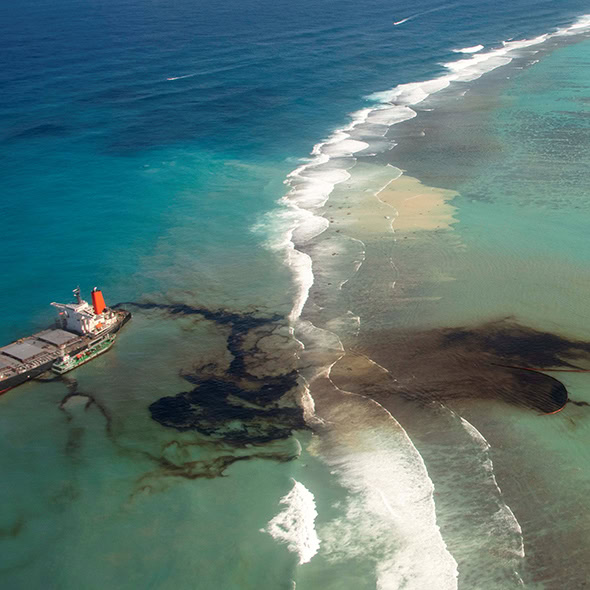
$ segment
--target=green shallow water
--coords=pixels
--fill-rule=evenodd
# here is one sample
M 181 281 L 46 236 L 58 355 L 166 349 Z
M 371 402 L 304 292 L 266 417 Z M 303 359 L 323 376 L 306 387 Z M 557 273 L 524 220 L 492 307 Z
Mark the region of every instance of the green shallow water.
M 403 262 L 408 266 L 415 254 L 417 263 L 424 263 L 433 275 L 436 269 L 445 279 L 418 288 L 440 297 L 436 303 L 415 303 L 423 308 L 407 316 L 418 325 L 454 325 L 512 316 L 528 324 L 586 339 L 589 331 L 587 299 L 590 276 L 588 266 L 590 247 L 587 237 L 590 215 L 587 187 L 590 152 L 587 148 L 590 80 L 586 66 L 590 53 L 590 43 L 586 41 L 559 49 L 523 70 L 509 71 L 510 66 L 500 69 L 506 79 L 506 69 L 512 75 L 502 83 L 506 88 L 493 100 L 494 109 L 487 112 L 483 123 L 479 107 L 490 82 L 486 80 L 475 86 L 456 109 L 464 112 L 464 126 L 455 123 L 435 130 L 436 135 L 446 135 L 452 147 L 473 130 L 474 119 L 480 121 L 477 130 L 483 144 L 496 146 L 480 155 L 458 181 L 452 182 L 453 174 L 437 178 L 433 172 L 425 179 L 434 185 L 452 188 L 460 193 L 451 203 L 456 209 L 452 238 L 429 236 L 416 246 L 400 243 Z M 441 160 L 452 169 L 453 161 L 461 159 L 461 153 L 450 150 Z M 421 153 L 417 145 L 415 158 Z
M 590 575 L 584 556 L 588 548 L 589 524 L 585 508 L 590 470 L 588 466 L 590 373 L 546 373 L 562 381 L 572 401 L 558 414 L 544 415 L 533 405 L 526 408 L 525 389 L 512 391 L 506 404 L 500 373 L 486 373 L 494 362 L 539 367 L 557 338 L 586 348 L 590 333 L 587 297 L 590 285 L 588 229 L 590 221 L 587 193 L 590 153 L 587 149 L 590 41 L 544 47 L 541 53 L 527 55 L 460 89 L 452 87 L 420 104 L 416 118 L 391 128 L 390 137 L 400 144 L 386 155 L 390 163 L 430 186 L 455 190 L 452 229 L 424 231 L 387 230 L 393 213 L 373 198 L 388 174 L 368 158 L 351 169 L 352 178 L 336 188 L 324 212 L 333 224 L 308 250 L 319 267 L 306 313 L 316 325 L 338 332 L 349 355 L 332 370 L 332 377 L 340 388 L 368 395 L 388 409 L 407 431 L 424 460 L 435 489 L 437 521 L 448 549 L 459 564 L 459 588 L 490 590 L 525 587 L 537 589 L 582 588 Z M 438 337 L 451 328 L 481 335 L 471 348 L 460 349 Z M 365 354 L 390 371 L 388 378 L 358 361 Z M 587 352 L 575 350 L 569 362 L 590 369 Z M 392 523 L 392 548 L 404 535 Z M 508 347 L 496 354 L 496 334 Z M 370 480 L 370 487 L 379 487 L 378 470 Z M 350 270 L 360 259 L 364 262 L 356 274 Z M 361 216 L 371 210 L 372 226 Z M 480 433 L 461 422 L 458 415 L 469 421 Z M 381 520 L 388 521 L 387 510 L 382 506 Z
M 438 156 L 436 169 L 424 174 L 429 184 L 455 189 L 460 193 L 453 201 L 456 221 L 450 235 L 418 236 L 413 244 L 397 243 L 401 269 L 398 279 L 403 289 L 404 269 L 423 264 L 421 278 L 413 288 L 414 301 L 392 319 L 411 329 L 476 325 L 508 317 L 536 329 L 587 341 L 590 334 L 590 312 L 588 306 L 590 245 L 587 238 L 590 219 L 587 189 L 589 164 L 590 42 L 586 41 L 558 49 L 521 70 L 514 64 L 493 74 L 506 77 L 498 90 L 486 96 L 491 80 L 483 80 L 473 88 L 433 132 L 442 146 L 447 139 L 451 150 Z M 590 523 L 586 516 L 586 500 L 589 480 L 588 451 L 590 440 L 588 406 L 568 404 L 561 413 L 549 417 L 495 402 L 478 401 L 457 403 L 453 406 L 481 432 L 491 445 L 490 455 L 502 494 L 522 527 L 525 557 L 519 569 L 527 588 L 583 588 L 589 575 L 585 563 Z M 590 373 L 551 373 L 565 384 L 573 401 L 590 402 Z M 484 150 L 470 158 L 470 168 L 461 164 L 465 138 L 476 132 Z M 419 173 L 419 166 L 411 166 L 421 153 L 419 148 L 401 153 L 401 161 L 391 158 L 399 166 Z M 415 443 L 427 458 L 427 443 L 420 443 L 420 426 L 408 421 L 417 434 Z M 462 112 L 465 116 L 462 122 L 452 115 Z M 431 471 L 436 486 L 436 468 Z M 482 588 L 499 586 L 482 584 Z
M 590 333 L 590 312 L 588 307 L 590 246 L 587 238 L 590 221 L 587 192 L 590 155 L 588 148 L 590 77 L 588 70 L 590 43 L 586 41 L 558 50 L 522 72 L 502 95 L 503 105 L 491 119 L 496 139 L 505 149 L 492 165 L 478 170 L 476 179 L 461 188 L 461 196 L 457 201 L 459 222 L 456 227 L 466 247 L 465 258 L 456 282 L 444 285 L 443 318 L 456 322 L 466 309 L 465 320 L 477 317 L 512 315 L 524 323 L 545 330 L 587 341 Z M 583 560 L 590 528 L 585 507 L 590 472 L 587 459 L 590 440 L 588 407 L 569 405 L 556 416 L 539 416 L 495 406 L 478 408 L 465 414 L 491 442 L 500 486 L 523 529 L 528 579 L 548 587 L 583 587 L 589 575 Z M 590 374 L 553 374 L 564 382 L 572 399 L 584 402 L 590 401 Z

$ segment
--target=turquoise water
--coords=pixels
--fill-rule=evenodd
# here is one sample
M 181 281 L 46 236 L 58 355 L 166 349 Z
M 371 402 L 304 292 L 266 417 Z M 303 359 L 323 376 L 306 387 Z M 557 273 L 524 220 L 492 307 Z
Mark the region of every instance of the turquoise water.
M 587 150 L 582 149 L 586 125 L 585 102 L 571 99 L 588 87 L 587 73 L 579 66 L 587 57 L 588 41 L 561 47 L 556 43 L 519 54 L 512 62 L 471 83 L 452 85 L 418 104 L 416 117 L 392 127 L 388 136 L 398 144 L 387 155 L 388 162 L 432 186 L 457 192 L 446 206 L 454 216 L 447 230 L 418 224 L 418 229 L 405 229 L 402 208 L 398 217 L 374 196 L 396 193 L 396 172 L 380 172 L 361 151 L 348 179 L 335 188 L 323 211 L 331 227 L 303 247 L 315 263 L 315 280 L 304 316 L 341 337 L 346 355 L 330 370 L 332 384 L 316 381 L 311 389 L 318 416 L 327 422 L 332 444 L 322 452 L 326 457 L 339 456 L 333 473 L 353 493 L 365 485 L 355 507 L 375 531 L 368 535 L 360 522 L 354 531 L 373 554 L 380 555 L 378 526 L 390 522 L 388 543 L 395 567 L 384 556 L 376 568 L 378 587 L 429 587 L 428 574 L 436 570 L 441 584 L 453 587 L 453 559 L 457 567 L 459 588 L 581 587 L 588 576 L 581 557 L 587 534 L 583 495 L 587 476 L 584 413 L 589 394 L 584 373 L 545 373 L 561 380 L 573 401 L 555 416 L 544 416 L 535 405 L 544 385 L 525 386 L 527 373 L 495 368 L 504 364 L 552 369 L 570 362 L 583 369 L 588 367 L 586 292 L 588 286 L 584 171 L 587 167 Z M 360 408 L 346 412 L 347 391 L 372 398 L 387 410 L 407 432 L 424 461 L 433 485 L 437 521 L 448 554 L 433 537 L 420 541 L 429 560 L 410 559 L 420 569 L 406 570 L 407 558 L 398 546 L 410 547 L 418 532 L 390 517 L 399 510 L 412 515 L 422 535 L 428 530 L 428 506 L 403 505 L 404 492 L 390 490 L 381 479 L 388 470 L 379 462 L 380 451 L 389 448 L 386 434 L 378 435 L 379 445 L 366 447 L 359 433 L 355 459 L 347 455 L 348 432 L 364 432 L 352 415 L 364 416 Z M 390 455 L 387 464 L 395 467 L 397 484 L 401 473 L 413 473 L 413 490 L 421 489 L 419 464 L 411 461 L 409 451 L 405 460 Z M 554 74 L 570 67 L 568 79 L 556 90 Z M 302 339 L 307 346 L 326 335 L 310 336 L 304 328 Z M 361 121 L 352 137 L 371 137 Z M 355 461 L 366 453 L 367 472 L 359 471 Z M 377 415 L 359 421 L 377 427 Z M 346 509 L 347 518 L 354 523 L 354 510 Z M 344 545 L 355 545 L 343 531 Z M 353 468 L 356 485 L 348 478 Z
M 67 299 L 72 287 L 101 285 L 108 303 L 122 302 L 135 314 L 111 351 L 59 381 L 26 384 L 0 398 L 3 486 L 0 499 L 1 581 L 5 588 L 383 588 L 580 588 L 587 577 L 583 557 L 587 544 L 582 491 L 587 481 L 583 406 L 570 405 L 552 417 L 496 397 L 466 395 L 491 378 L 486 372 L 454 375 L 443 366 L 479 365 L 487 322 L 512 315 L 525 328 L 586 340 L 584 296 L 587 283 L 585 225 L 587 43 L 583 27 L 532 46 L 501 45 L 503 41 L 535 37 L 570 25 L 586 10 L 584 3 L 421 3 L 411 9 L 372 1 L 360 11 L 355 3 L 196 6 L 186 2 L 148 5 L 135 1 L 97 6 L 64 2 L 2 6 L 2 190 L 0 216 L 5 243 L 0 262 L 8 281 L 0 296 L 0 335 L 6 343 L 50 323 L 49 301 Z M 446 230 L 406 232 L 394 223 L 395 211 L 374 196 L 403 171 L 435 188 L 454 190 L 453 223 Z M 438 329 L 472 328 L 475 350 L 457 353 L 463 365 L 440 344 Z M 452 51 L 481 44 L 483 53 L 507 49 L 510 63 L 485 59 L 468 74 L 443 65 L 479 55 Z M 457 75 L 446 89 L 423 87 L 426 100 L 399 85 L 450 75 Z M 590 398 L 583 373 L 559 376 L 576 402 Z M 556 543 L 565 548 L 577 567 L 554 553 Z
M 457 255 L 455 272 L 470 273 L 457 278 L 466 289 L 450 284 L 442 285 L 448 305 L 444 307 L 452 315 L 445 322 L 513 314 L 543 326 L 548 322 L 580 337 L 586 337 L 584 294 L 587 281 L 586 263 L 589 253 L 585 237 L 588 220 L 584 175 L 589 156 L 584 143 L 588 124 L 583 96 L 587 94 L 588 80 L 584 65 L 588 52 L 588 42 L 582 42 L 558 50 L 522 71 L 515 72 L 499 99 L 499 106 L 485 124 L 489 134 L 486 140 L 503 148 L 483 156 L 480 164 L 472 168 L 467 179 L 454 185 L 460 194 L 453 203 L 457 208 L 458 223 L 455 228 L 466 252 Z
M 589 151 L 585 149 L 588 76 L 585 66 L 590 46 L 586 40 L 524 63 L 515 60 L 496 80 L 483 79 L 466 94 L 461 105 L 451 106 L 433 129 L 421 125 L 435 137 L 425 154 L 433 154 L 441 144 L 451 146 L 447 153 L 439 153 L 435 168 L 428 175 L 428 183 L 459 191 L 452 203 L 456 220 L 450 233 L 410 236 L 411 246 L 403 241 L 403 231 L 388 255 L 372 250 L 379 261 L 391 255 L 399 271 L 394 275 L 402 293 L 391 300 L 404 308 L 388 312 L 365 301 L 369 322 L 362 345 L 401 381 L 405 372 L 394 346 L 376 349 L 371 341 L 384 342 L 379 327 L 388 322 L 402 322 L 409 334 L 405 340 L 410 347 L 427 330 L 459 326 L 476 331 L 486 322 L 500 322 L 504 319 L 583 342 L 588 338 L 586 294 L 589 282 L 585 177 Z M 521 530 L 522 554 L 513 565 L 526 586 L 536 588 L 583 587 L 588 576 L 581 557 L 588 531 L 584 495 L 587 477 L 585 412 L 590 393 L 588 379 L 583 373 L 549 373 L 564 382 L 574 402 L 553 418 L 484 401 L 452 400 L 452 392 L 467 386 L 475 398 L 485 385 L 484 378 L 468 383 L 469 354 L 440 351 L 444 364 L 426 348 L 416 350 L 424 360 L 409 365 L 427 375 L 429 363 L 439 371 L 436 388 L 449 388 L 450 404 L 487 439 L 496 481 Z M 465 507 L 481 515 L 485 508 L 470 496 L 476 488 L 480 503 L 485 495 L 477 485 L 477 469 L 466 463 L 471 453 L 466 442 L 454 441 L 460 453 L 451 452 L 444 438 L 457 436 L 445 417 L 432 410 L 405 414 L 385 392 L 376 399 L 394 409 L 424 458 L 437 491 L 438 521 L 452 553 L 459 562 L 459 586 L 490 588 L 511 587 L 511 581 L 494 573 L 484 580 L 469 579 L 469 570 L 460 560 L 466 547 L 464 538 L 455 548 L 456 523 L 444 522 L 450 517 L 465 522 Z M 417 140 L 409 149 L 391 153 L 392 162 L 411 173 L 420 169 L 413 162 L 425 153 Z M 494 146 L 478 153 L 467 170 L 461 162 L 465 136 L 476 129 L 482 146 Z M 512 354 L 546 354 L 546 345 L 529 343 L 521 332 Z M 485 334 L 480 364 L 493 349 L 491 335 Z M 575 366 L 588 367 L 585 353 L 576 353 Z M 447 377 L 444 365 L 453 366 L 458 373 Z M 458 486 L 462 491 L 463 509 L 457 507 Z M 458 175 L 447 174 L 456 160 Z M 351 297 L 363 286 L 351 286 Z M 497 523 L 491 530 L 501 540 Z M 487 549 L 498 558 L 498 547 Z M 414 297 L 409 303 L 402 297 L 409 293 Z M 420 126 L 419 116 L 409 124 Z M 372 279 L 368 268 L 363 281 Z M 518 543 L 509 551 L 519 554 Z M 453 113 L 464 114 L 459 123 Z M 373 262 L 373 269 L 386 266 Z

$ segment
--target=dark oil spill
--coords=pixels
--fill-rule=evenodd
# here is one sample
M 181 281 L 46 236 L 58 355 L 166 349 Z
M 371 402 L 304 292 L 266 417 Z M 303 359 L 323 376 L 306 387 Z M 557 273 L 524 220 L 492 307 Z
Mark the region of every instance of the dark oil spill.
M 190 480 L 201 479 L 212 479 L 223 476 L 226 469 L 235 463 L 256 459 L 272 460 L 283 463 L 293 460 L 297 456 L 278 452 L 272 453 L 262 452 L 258 453 L 254 452 L 246 455 L 237 455 L 227 454 L 204 460 L 187 461 L 177 464 L 163 457 L 153 458 L 157 465 L 157 471 L 149 472 L 145 474 L 138 480 L 134 496 L 146 492 L 152 492 L 167 487 L 162 483 L 162 479 L 179 477 Z
M 590 368 L 590 343 L 524 326 L 511 317 L 473 327 L 444 328 L 412 333 L 383 333 L 372 335 L 367 347 L 369 356 L 388 369 L 395 378 L 391 392 L 422 402 L 474 399 L 494 399 L 548 414 L 561 410 L 568 401 L 568 393 L 563 383 L 553 376 L 544 374 L 543 370 L 569 369 L 582 370 Z
M 68 402 L 76 398 L 81 400 L 85 400 L 84 410 L 87 411 L 90 407 L 95 406 L 102 415 L 105 420 L 105 426 L 107 434 L 110 436 L 112 435 L 112 425 L 113 419 L 107 407 L 103 405 L 91 394 L 79 391 L 77 380 L 70 377 L 63 376 L 59 376 L 58 379 L 66 383 L 68 389 L 68 393 L 62 400 L 60 404 L 60 409 L 66 414 L 68 422 L 72 422 L 72 416 L 68 409 Z
M 22 516 L 18 516 L 11 524 L 4 527 L 0 527 L 0 538 L 13 537 L 17 537 L 23 530 L 25 525 L 25 521 Z
M 288 439 L 294 431 L 307 428 L 299 402 L 298 347 L 290 335 L 285 317 L 273 315 L 263 317 L 257 312 L 239 314 L 231 311 L 206 309 L 180 304 L 148 303 L 126 303 L 137 309 L 161 311 L 168 319 L 194 315 L 215 323 L 221 327 L 232 362 L 208 363 L 181 374 L 189 387 L 157 399 L 148 407 L 152 420 L 177 432 L 194 432 L 200 436 L 187 443 L 199 449 L 210 449 L 203 455 L 180 452 L 172 461 L 165 447 L 160 453 L 126 449 L 149 460 L 154 467 L 138 480 L 135 493 L 161 490 L 171 478 L 197 479 L 219 477 L 233 463 L 255 458 L 289 461 L 294 458 L 292 449 L 276 447 L 273 442 Z M 590 367 L 590 343 L 524 326 L 511 317 L 477 326 L 433 329 L 419 332 L 385 331 L 362 336 L 360 343 L 364 353 L 391 372 L 386 383 L 362 383 L 363 394 L 380 398 L 395 395 L 422 403 L 472 399 L 492 399 L 548 414 L 560 410 L 568 402 L 568 391 L 559 380 L 541 371 L 553 369 L 581 370 Z M 69 415 L 67 400 L 76 395 L 86 396 L 86 409 L 95 405 L 105 418 L 107 435 L 119 447 L 111 429 L 112 417 L 89 393 L 80 393 L 74 380 L 61 408 Z M 74 455 L 79 439 L 73 435 L 70 441 L 70 454 Z M 188 442 L 180 439 L 168 441 L 179 449 Z M 352 376 L 356 371 L 352 366 L 339 374 Z
M 260 444 L 290 437 L 293 430 L 306 428 L 301 408 L 278 406 L 276 403 L 281 397 L 297 387 L 296 374 L 272 380 L 252 389 L 240 387 L 228 379 L 208 379 L 200 381 L 196 378 L 198 385 L 190 391 L 163 398 L 151 404 L 150 409 L 153 419 L 164 425 L 181 430 L 194 430 L 237 447 L 241 447 L 251 444 Z
M 261 317 L 253 313 L 247 314 L 193 307 L 183 304 L 135 303 L 129 304 L 141 309 L 158 309 L 174 316 L 199 315 L 222 326 L 228 327 L 227 348 L 233 357 L 229 367 L 221 374 L 211 374 L 211 366 L 183 375 L 184 379 L 192 385 L 192 389 L 161 398 L 150 405 L 151 417 L 161 424 L 181 431 L 192 430 L 235 447 L 261 444 L 287 438 L 296 430 L 306 428 L 301 409 L 295 401 L 298 382 L 295 366 L 296 359 L 293 340 L 288 335 L 288 326 L 282 316 Z M 268 342 L 272 342 L 272 351 L 268 350 Z
M 65 451 L 72 461 L 77 462 L 83 441 L 83 429 L 78 424 L 78 417 L 95 407 L 104 419 L 106 435 L 120 453 L 148 460 L 154 468 L 140 477 L 132 497 L 141 492 L 154 492 L 165 488 L 170 478 L 198 479 L 220 477 L 231 464 L 256 458 L 284 462 L 293 460 L 296 455 L 290 446 L 277 447 L 273 442 L 288 439 L 294 431 L 307 428 L 298 401 L 298 381 L 296 369 L 297 345 L 290 335 L 287 323 L 281 315 L 262 316 L 259 311 L 241 314 L 230 311 L 192 307 L 185 304 L 141 303 L 128 302 L 117 306 L 133 307 L 142 310 L 160 310 L 169 319 L 194 315 L 216 323 L 222 330 L 232 359 L 229 365 L 210 363 L 181 374 L 191 388 L 160 398 L 149 406 L 151 417 L 163 426 L 182 432 L 193 431 L 201 435 L 193 441 L 170 440 L 160 454 L 131 447 L 119 441 L 113 430 L 113 415 L 92 393 L 80 390 L 76 380 L 65 376 L 51 377 L 43 380 L 65 382 L 69 390 L 60 405 L 71 428 Z M 171 448 L 186 449 L 172 461 L 168 455 Z M 191 459 L 191 446 L 200 455 L 205 450 L 205 458 Z M 69 404 L 78 400 L 80 411 Z

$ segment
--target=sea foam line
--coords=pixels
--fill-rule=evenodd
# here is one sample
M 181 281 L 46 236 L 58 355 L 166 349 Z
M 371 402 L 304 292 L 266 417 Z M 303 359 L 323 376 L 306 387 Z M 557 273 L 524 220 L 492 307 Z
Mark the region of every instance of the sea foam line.
M 335 352 L 332 360 L 323 367 L 307 368 L 309 384 L 320 378 L 326 379 L 334 390 L 348 398 L 348 402 L 328 406 L 327 413 L 315 418 L 322 421 L 325 435 L 337 443 L 334 452 L 322 453 L 322 457 L 333 469 L 340 482 L 349 492 L 344 519 L 337 519 L 321 527 L 319 533 L 325 557 L 333 562 L 357 557 L 374 562 L 378 590 L 394 590 L 402 587 L 408 590 L 422 590 L 427 587 L 435 587 L 441 590 L 456 590 L 458 576 L 457 563 L 447 548 L 436 521 L 436 510 L 433 485 L 422 457 L 405 430 L 388 410 L 370 397 L 338 388 L 331 379 L 332 368 L 345 353 L 342 343 L 336 334 L 316 327 L 308 321 L 300 321 L 306 351 L 313 356 L 318 345 L 330 339 L 329 347 Z M 365 413 L 372 428 L 353 427 L 356 420 L 362 420 Z M 376 412 L 388 426 L 380 432 L 373 416 Z M 352 404 L 350 412 L 345 409 L 347 404 Z M 368 358 L 373 365 L 381 366 Z
M 451 50 L 456 53 L 466 53 L 470 54 L 472 53 L 476 53 L 484 49 L 484 45 L 480 44 L 477 45 L 458 49 L 455 49 Z
M 481 465 L 486 473 L 486 478 L 491 484 L 494 490 L 492 494 L 497 510 L 488 516 L 487 524 L 493 527 L 499 524 L 513 535 L 516 546 L 507 538 L 501 552 L 507 556 L 512 554 L 515 559 L 523 560 L 525 556 L 524 542 L 522 528 L 513 512 L 506 502 L 495 476 L 493 463 L 489 455 L 491 445 L 473 425 L 446 406 L 441 404 L 441 409 L 447 412 L 460 423 L 461 427 L 475 444 L 482 457 Z M 413 554 L 409 549 L 406 555 L 397 555 L 390 559 L 384 559 L 378 566 L 379 577 L 378 588 L 386 589 L 399 588 L 400 575 L 403 571 L 404 588 L 412 588 L 409 563 L 406 558 Z M 362 485 L 366 485 L 380 497 L 386 511 L 399 526 L 400 522 L 395 517 L 400 498 L 396 497 L 392 502 L 377 483 L 381 480 L 372 481 L 371 476 L 365 468 L 359 475 L 357 468 L 351 469 L 346 467 L 341 481 L 352 490 L 359 490 Z M 334 388 L 345 394 L 360 397 L 376 405 L 386 413 L 398 428 L 402 430 L 407 443 L 412 446 L 423 467 L 423 472 L 432 486 L 430 493 L 434 494 L 434 488 L 422 456 L 405 430 L 387 409 L 374 400 L 360 394 L 342 390 L 333 383 L 328 372 L 328 376 Z M 420 485 L 413 484 L 401 492 L 401 501 L 408 498 L 407 493 L 421 489 Z M 512 561 L 511 566 L 517 582 L 521 587 L 524 583 L 517 569 L 517 563 Z M 440 530 L 436 522 L 436 503 L 431 495 L 434 524 L 440 536 Z M 366 361 L 392 376 L 389 370 L 365 356 Z M 361 518 L 359 514 L 349 510 L 347 515 L 350 519 Z M 346 461 L 342 460 L 338 463 L 340 475 Z M 393 465 L 394 461 L 390 458 L 386 463 Z M 399 482 L 399 472 L 396 477 L 391 479 Z M 441 536 L 441 540 L 446 550 L 445 539 Z M 411 511 L 411 504 L 403 509 Z M 420 559 L 420 555 L 414 555 L 413 559 Z M 423 493 L 419 493 L 418 498 L 425 497 Z M 408 457 L 408 461 L 414 456 L 413 452 Z M 450 551 L 449 556 L 456 563 Z M 371 547 L 376 552 L 378 547 Z M 370 534 L 367 541 L 371 542 Z M 418 584 L 424 583 L 423 578 Z M 369 513 L 376 511 L 372 508 Z
M 287 264 L 291 267 L 297 286 L 297 291 L 289 319 L 294 334 L 295 326 L 301 315 L 314 280 L 311 258 L 298 248 L 322 233 L 330 226 L 328 220 L 321 215 L 321 211 L 337 184 L 344 182 L 351 176 L 348 171 L 355 166 L 357 153 L 370 150 L 372 154 L 384 150 L 383 143 L 378 145 L 381 149 L 371 150 L 371 144 L 366 142 L 369 138 L 384 137 L 388 129 L 394 125 L 415 117 L 417 113 L 411 107 L 423 101 L 429 96 L 446 88 L 453 82 L 463 82 L 477 79 L 485 73 L 510 62 L 520 49 L 538 45 L 554 37 L 580 34 L 590 29 L 590 15 L 584 15 L 569 26 L 531 39 L 504 41 L 502 47 L 485 52 L 469 53 L 470 57 L 445 64 L 449 74 L 431 80 L 401 84 L 390 90 L 373 94 L 366 98 L 379 103 L 352 113 L 348 125 L 336 130 L 330 136 L 313 147 L 310 158 L 290 173 L 284 182 L 290 189 L 280 201 L 284 207 L 269 224 L 277 227 L 279 237 L 270 238 L 268 244 L 271 248 L 284 253 Z M 262 224 L 268 230 L 268 219 Z M 407 18 L 417 18 L 418 14 Z
M 550 39 L 580 34 L 590 30 L 590 15 L 582 15 L 571 26 L 559 28 L 553 32 L 540 35 L 531 39 L 511 40 L 502 42 L 501 47 L 482 52 L 483 46 L 477 45 L 453 51 L 463 53 L 469 53 L 471 57 L 443 64 L 449 73 L 440 77 L 426 81 L 401 84 L 390 90 L 374 93 L 367 98 L 383 103 L 403 104 L 407 106 L 412 106 L 421 102 L 430 95 L 447 87 L 454 82 L 466 82 L 475 80 L 484 74 L 509 63 L 517 55 L 519 50 L 542 44 Z
M 510 522 L 510 527 L 517 533 L 520 539 L 520 546 L 517 552 L 518 557 L 522 559 L 525 557 L 524 541 L 522 527 L 511 509 L 504 500 L 502 492 L 494 473 L 493 463 L 489 455 L 491 447 L 487 440 L 475 426 L 451 410 L 447 408 L 455 417 L 459 419 L 463 427 L 469 435 L 480 447 L 486 458 L 484 463 L 498 494 L 499 499 L 498 503 L 500 507 L 500 511 L 504 513 L 506 520 Z
M 505 500 L 495 475 L 494 466 L 490 456 L 491 445 L 479 430 L 471 423 L 448 407 L 441 403 L 440 408 L 449 414 L 460 423 L 462 428 L 477 447 L 483 456 L 482 464 L 495 491 L 495 502 L 498 508 L 492 520 L 501 521 L 518 539 L 518 546 L 514 551 L 514 556 L 522 561 L 526 557 L 524 542 L 523 530 L 513 511 Z M 374 366 L 388 374 L 396 381 L 391 372 L 386 368 L 368 357 L 364 356 L 365 360 Z M 520 584 L 524 585 L 523 580 L 515 567 L 514 573 Z M 506 547 L 503 551 L 510 552 Z M 395 419 L 384 407 L 383 409 L 387 412 Z
M 352 492 L 347 508 L 346 521 L 338 520 L 321 531 L 322 538 L 326 537 L 328 556 L 337 559 L 366 555 L 376 562 L 377 590 L 438 588 L 442 590 L 453 590 L 457 588 L 458 564 L 449 551 L 437 525 L 433 483 L 429 476 L 424 460 L 406 431 L 388 410 L 373 399 L 358 393 L 342 390 L 335 385 L 328 374 L 328 378 L 334 389 L 347 396 L 362 400 L 379 411 L 393 427 L 389 434 L 391 440 L 374 437 L 376 429 L 366 431 L 368 438 L 359 443 L 355 438 L 352 446 L 337 438 L 340 457 L 328 459 L 343 485 Z M 359 408 L 355 413 L 356 418 L 363 413 Z M 358 451 L 358 444 L 366 450 Z
M 317 514 L 315 499 L 312 493 L 301 483 L 292 478 L 293 488 L 278 502 L 286 507 L 275 516 L 261 532 L 267 532 L 275 539 L 286 544 L 289 551 L 296 553 L 299 558 L 299 564 L 308 563 L 318 551 L 320 547 L 320 541 L 315 529 L 315 521 Z
M 449 73 L 441 77 L 426 81 L 401 84 L 390 90 L 374 94 L 367 98 L 379 104 L 354 112 L 348 125 L 336 131 L 325 140 L 315 145 L 311 153 L 311 158 L 290 173 L 284 182 L 290 189 L 282 200 L 284 214 L 280 224 L 282 236 L 270 246 L 274 249 L 282 250 L 298 284 L 298 290 L 289 319 L 294 335 L 313 282 L 312 259 L 297 248 L 327 230 L 329 223 L 318 211 L 323 207 L 337 184 L 344 182 L 350 177 L 348 172 L 356 163 L 355 155 L 372 147 L 366 140 L 370 137 L 384 137 L 390 127 L 417 115 L 411 107 L 423 101 L 429 96 L 446 88 L 453 82 L 465 82 L 477 79 L 485 73 L 510 62 L 520 49 L 539 45 L 554 37 L 574 35 L 590 30 L 590 15 L 585 15 L 570 26 L 527 40 L 504 42 L 500 48 L 485 52 L 469 52 L 471 57 L 444 64 Z M 309 532 L 307 544 L 295 545 L 302 561 L 312 557 L 311 553 L 319 548 L 313 535 Z M 293 490 L 284 499 L 286 504 L 297 503 L 297 498 L 309 499 L 295 481 Z M 284 527 L 275 521 L 274 533 L 289 542 L 290 526 Z M 313 399 L 308 389 L 306 393 L 308 412 L 313 414 Z M 401 24 L 421 15 L 417 14 L 397 22 Z M 285 523 L 292 522 L 285 515 Z
M 290 191 L 280 200 L 288 211 L 279 224 L 283 229 L 283 237 L 271 244 L 272 249 L 287 251 L 286 260 L 299 284 L 299 291 L 289 319 L 294 323 L 301 314 L 313 282 L 310 260 L 305 260 L 295 253 L 298 245 L 303 245 L 327 229 L 329 222 L 318 214 L 329 198 L 336 185 L 350 179 L 349 170 L 356 164 L 355 154 L 372 149 L 369 138 L 384 137 L 390 127 L 414 117 L 418 114 L 411 107 L 423 102 L 427 97 L 444 89 L 454 82 L 465 82 L 475 80 L 484 74 L 510 62 L 519 50 L 541 44 L 554 37 L 579 34 L 590 29 L 590 15 L 584 15 L 569 26 L 531 39 L 504 41 L 501 47 L 484 52 L 475 52 L 477 45 L 460 51 L 474 50 L 466 58 L 444 64 L 449 73 L 431 80 L 401 84 L 390 90 L 375 93 L 366 98 L 379 104 L 352 113 L 348 124 L 314 146 L 309 159 L 291 172 L 284 181 Z M 380 143 L 370 153 L 377 153 L 391 147 Z

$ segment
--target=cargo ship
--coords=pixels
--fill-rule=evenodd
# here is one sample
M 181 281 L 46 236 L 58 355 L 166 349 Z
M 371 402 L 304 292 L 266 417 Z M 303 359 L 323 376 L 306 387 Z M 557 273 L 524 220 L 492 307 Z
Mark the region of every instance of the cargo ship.
M 72 358 L 87 362 L 109 349 L 114 341 L 114 334 L 132 317 L 129 311 L 111 309 L 106 306 L 102 292 L 95 287 L 91 293 L 92 305 L 82 299 L 79 288 L 74 289 L 75 303 L 50 303 L 59 311 L 55 326 L 0 348 L 0 394 L 5 392 L 50 370 L 55 366 L 59 374 L 66 372 L 63 367 L 77 368 L 82 362 L 71 362 Z

